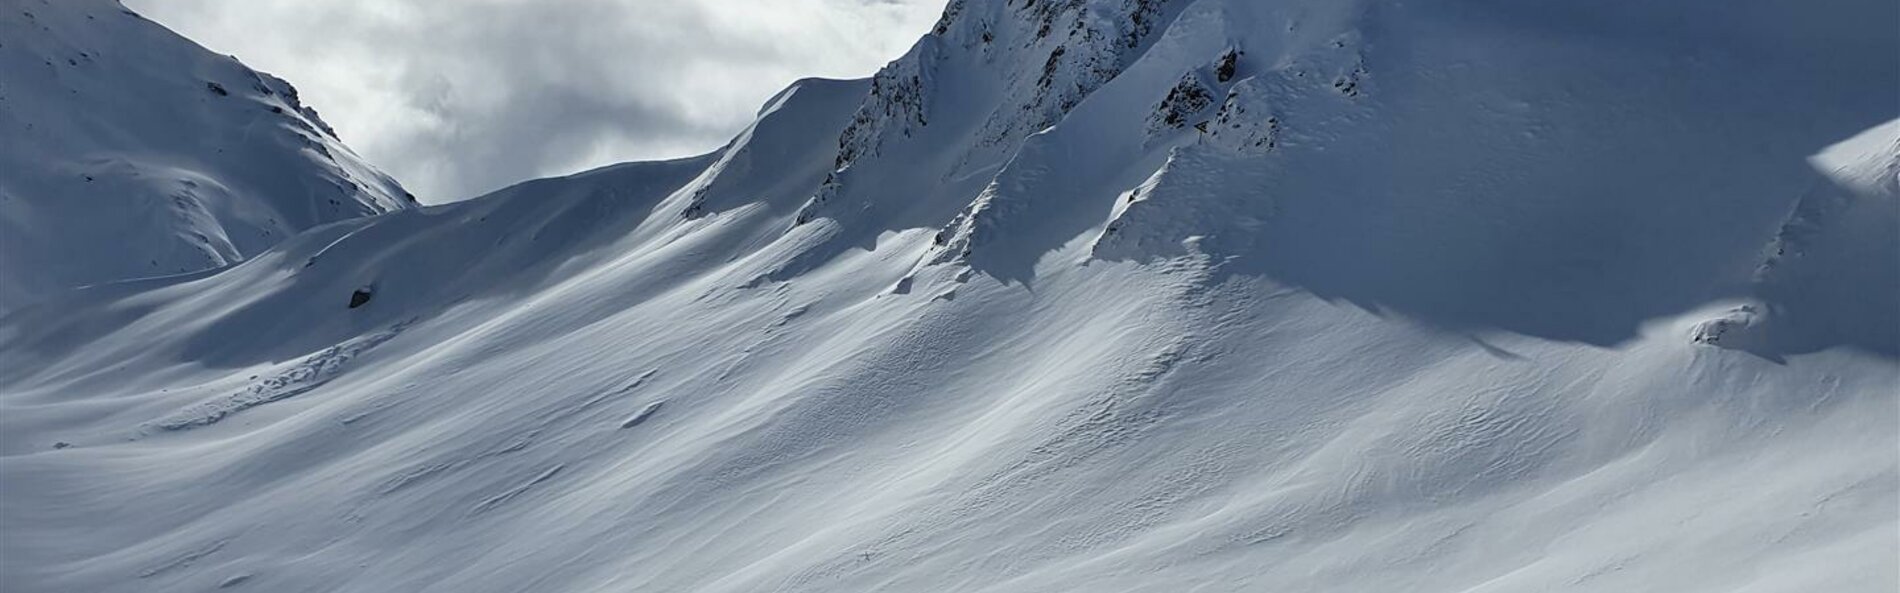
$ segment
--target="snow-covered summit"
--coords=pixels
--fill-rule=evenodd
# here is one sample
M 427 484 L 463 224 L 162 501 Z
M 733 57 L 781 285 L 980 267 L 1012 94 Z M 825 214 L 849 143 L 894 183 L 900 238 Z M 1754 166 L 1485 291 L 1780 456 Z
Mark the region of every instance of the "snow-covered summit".
M 415 202 L 398 184 L 358 159 L 285 81 L 246 68 L 233 58 L 212 53 L 109 0 L 21 0 L 0 11 L 0 213 L 0 311 L 11 310 L 62 289 L 96 283 L 201 270 L 239 262 L 300 231 L 324 223 L 407 208 Z

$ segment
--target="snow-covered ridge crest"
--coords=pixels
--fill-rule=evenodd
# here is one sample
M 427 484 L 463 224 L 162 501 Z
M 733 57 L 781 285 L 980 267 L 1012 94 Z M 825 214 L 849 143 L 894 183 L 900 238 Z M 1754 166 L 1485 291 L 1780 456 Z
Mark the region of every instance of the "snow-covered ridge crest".
M 871 91 L 841 136 L 835 174 L 795 219 L 799 225 L 820 216 L 849 217 L 854 210 L 883 208 L 870 202 L 891 199 L 866 196 L 842 198 L 853 206 L 836 206 L 840 194 L 858 191 L 844 187 L 853 184 L 877 186 L 877 193 L 925 191 L 931 176 L 960 176 L 996 166 L 1008 158 L 1025 136 L 1048 127 L 1135 60 L 1157 31 L 1190 0 L 1079 0 L 984 2 L 957 1 L 948 5 L 940 22 L 906 54 L 873 75 Z M 908 182 L 877 175 L 855 182 L 854 164 L 889 150 L 900 150 L 903 159 L 916 160 L 920 151 L 936 152 L 929 169 L 914 172 Z

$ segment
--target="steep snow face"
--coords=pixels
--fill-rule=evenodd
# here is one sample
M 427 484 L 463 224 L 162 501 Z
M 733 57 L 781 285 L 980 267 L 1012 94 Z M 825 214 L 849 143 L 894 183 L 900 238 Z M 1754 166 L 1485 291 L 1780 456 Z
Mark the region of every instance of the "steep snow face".
M 285 81 L 247 69 L 233 58 L 215 55 L 108 0 L 25 0 L 10 4 L 0 16 L 0 169 L 0 309 L 11 310 L 58 290 L 86 284 L 202 270 L 237 263 L 302 230 L 328 222 L 406 208 L 414 202 L 399 185 L 354 156 Z
M 1630 3 L 1576 7 L 1480 0 L 1416 4 L 1237 0 L 964 0 L 908 54 L 868 81 L 802 81 L 772 101 L 748 130 L 715 154 L 529 182 L 472 201 L 318 226 L 229 269 L 82 288 L 0 319 L 0 587 L 7 590 L 680 591 L 1891 591 L 1900 581 L 1900 324 L 1895 323 L 1900 52 L 1891 2 L 1847 1 L 1822 11 L 1780 2 Z
M 991 186 L 947 227 L 940 261 L 959 260 L 999 278 L 1027 282 L 1038 259 L 1082 231 L 1098 227 L 1159 249 L 1118 256 L 1136 260 L 1184 254 L 1180 242 L 1196 235 L 1227 272 L 1273 276 L 1326 295 L 1457 326 L 1497 327 L 1557 339 L 1612 345 L 1630 337 L 1642 320 L 1747 293 L 1764 243 L 1796 197 L 1816 182 L 1804 156 L 1892 116 L 1893 68 L 1890 32 L 1848 38 L 1839 54 L 1816 55 L 1806 33 L 1768 33 L 1728 17 L 1696 17 L 1677 8 L 1624 7 L 1570 23 L 1480 2 L 1435 6 L 1199 2 L 1189 7 L 1137 62 L 1048 131 L 1028 139 Z M 1184 182 L 1203 186 L 1184 194 L 1213 201 L 1120 209 L 1110 231 L 1100 225 L 1112 200 L 1164 169 L 1168 152 L 1180 163 L 1214 162 Z M 1815 16 L 1758 2 L 1737 8 L 1747 19 L 1779 19 L 1798 32 Z M 1807 101 L 1813 88 L 1836 85 L 1853 90 L 1825 109 Z M 1817 73 L 1807 59 L 1841 64 L 1840 71 Z M 1680 20 L 1689 29 L 1673 33 L 1655 27 Z M 1209 214 L 1193 221 L 1177 220 L 1190 210 Z

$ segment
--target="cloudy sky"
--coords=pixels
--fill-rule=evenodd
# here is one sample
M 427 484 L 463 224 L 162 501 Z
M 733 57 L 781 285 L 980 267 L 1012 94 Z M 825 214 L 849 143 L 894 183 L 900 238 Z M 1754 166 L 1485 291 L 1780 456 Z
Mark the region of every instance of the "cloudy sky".
M 859 77 L 903 53 L 935 20 L 946 0 L 243 0 L 125 0 L 125 4 L 212 49 L 289 80 L 354 149 L 398 178 L 427 203 L 461 199 L 532 177 L 556 175 L 621 161 L 686 156 L 715 148 L 743 127 L 766 99 L 792 81 L 805 76 Z

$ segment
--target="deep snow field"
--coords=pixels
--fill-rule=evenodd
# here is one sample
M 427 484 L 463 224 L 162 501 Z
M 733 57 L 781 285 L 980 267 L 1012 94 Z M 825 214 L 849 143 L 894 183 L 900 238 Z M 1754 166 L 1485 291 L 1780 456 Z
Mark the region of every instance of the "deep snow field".
M 1900 7 L 1887 0 L 1529 3 L 1500 0 L 951 0 L 938 27 L 870 80 L 804 80 L 783 92 L 728 146 L 696 158 L 616 165 L 441 206 L 414 207 L 397 184 L 354 157 L 281 82 L 202 49 L 104 0 L 9 0 L 0 19 L 0 462 L 0 590 L 15 591 L 968 591 L 1891 592 L 1900 586 L 1900 118 Z

